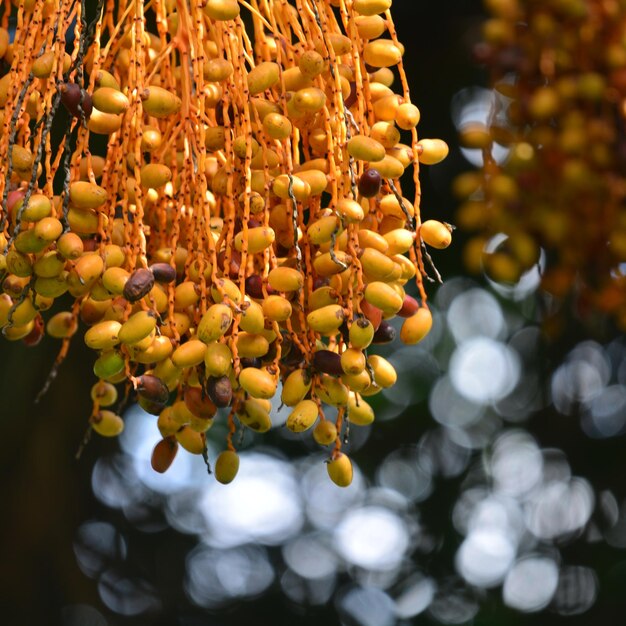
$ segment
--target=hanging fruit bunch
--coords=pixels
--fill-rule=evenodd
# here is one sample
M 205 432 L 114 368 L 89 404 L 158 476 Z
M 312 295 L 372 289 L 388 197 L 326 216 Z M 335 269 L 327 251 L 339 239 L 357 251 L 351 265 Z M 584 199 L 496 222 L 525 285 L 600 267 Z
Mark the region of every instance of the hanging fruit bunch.
M 580 313 L 595 311 L 613 314 L 622 327 L 626 327 L 626 211 L 626 5 L 623 1 L 587 0 L 541 1 L 525 0 L 487 0 L 486 5 L 493 16 L 484 23 L 483 40 L 475 52 L 490 71 L 493 90 L 493 104 L 487 124 L 470 123 L 461 128 L 461 145 L 482 150 L 484 164 L 482 171 L 463 174 L 455 181 L 455 190 L 464 201 L 458 213 L 458 226 L 480 233 L 466 248 L 467 264 L 477 270 L 484 269 L 494 280 L 513 283 L 538 260 L 540 246 L 546 251 L 547 268 L 542 278 L 542 288 L 559 298 L 572 297 Z M 484 241 L 499 232 L 507 236 L 501 246 L 484 253 Z M 494 148 L 499 145 L 509 151 L 503 163 L 496 163 Z
M 120 434 L 124 423 L 114 409 L 120 384 L 136 394 L 140 405 L 154 416 L 163 438 L 153 451 L 152 466 L 161 473 L 169 467 L 179 447 L 206 457 L 206 433 L 221 407 L 226 409 L 229 435 L 214 468 L 217 479 L 227 484 L 236 476 L 239 461 L 232 440 L 238 426 L 262 433 L 271 428 L 270 401 L 276 393 L 291 410 L 286 426 L 297 433 L 311 429 L 318 444 L 331 447 L 328 474 L 338 485 L 350 484 L 353 467 L 341 447 L 345 423 L 370 424 L 375 415 L 365 399 L 394 384 L 397 375 L 389 361 L 368 351 L 370 346 L 394 339 L 393 317 L 404 318 L 399 339 L 411 345 L 425 337 L 432 323 L 423 284 L 429 257 L 424 244 L 444 249 L 451 241 L 445 224 L 420 220 L 418 163 L 435 164 L 448 154 L 441 139 L 418 139 L 419 110 L 411 101 L 388 0 L 151 0 L 99 0 L 94 17 L 76 0 L 19 1 L 5 4 L 0 40 L 4 75 L 0 80 L 0 164 L 0 253 L 0 323 L 4 337 L 34 345 L 44 333 L 63 341 L 54 371 L 66 355 L 71 337 L 85 324 L 84 342 L 95 351 L 92 429 L 105 437 Z M 400 180 L 408 169 L 416 189 L 413 201 L 404 197 Z M 417 298 L 405 293 L 406 284 L 417 284 Z M 7 29 L 16 24 L 12 42 Z

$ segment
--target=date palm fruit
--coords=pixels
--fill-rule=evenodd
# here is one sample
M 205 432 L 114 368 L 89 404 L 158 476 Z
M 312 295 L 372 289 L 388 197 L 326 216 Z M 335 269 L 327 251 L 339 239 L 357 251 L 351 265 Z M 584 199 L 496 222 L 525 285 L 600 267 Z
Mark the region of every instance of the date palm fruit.
M 348 456 L 341 452 L 337 452 L 327 464 L 327 471 L 330 478 L 338 487 L 347 487 L 352 483 L 353 475 L 353 471 L 352 464 Z
M 13 40 L 0 28 L 0 104 L 3 118 L 14 120 L 17 131 L 0 136 L 3 174 L 0 178 L 0 271 L 6 272 L 0 294 L 0 323 L 6 338 L 34 345 L 44 332 L 61 341 L 60 362 L 78 329 L 94 355 L 93 429 L 111 436 L 123 428 L 123 420 L 109 409 L 117 399 L 115 384 L 125 382 L 140 405 L 155 416 L 162 437 L 151 455 L 154 471 L 167 471 L 179 447 L 194 454 L 206 454 L 206 436 L 226 431 L 226 450 L 216 459 L 215 478 L 226 484 L 236 476 L 239 460 L 232 443 L 237 421 L 260 434 L 270 430 L 276 393 L 290 410 L 287 427 L 297 432 L 309 431 L 320 446 L 336 445 L 328 472 L 338 485 L 351 482 L 351 463 L 341 452 L 344 423 L 367 424 L 374 413 L 362 399 L 394 383 L 395 370 L 372 352 L 379 343 L 393 341 L 391 318 L 403 317 L 402 341 L 413 344 L 429 332 L 421 244 L 439 247 L 450 239 L 443 223 L 420 219 L 420 191 L 410 200 L 402 188 L 417 179 L 418 163 L 438 163 L 448 151 L 443 140 L 418 138 L 419 109 L 411 101 L 401 60 L 403 52 L 390 16 L 391 0 L 357 0 L 342 4 L 339 21 L 335 1 L 315 2 L 316 12 L 297 10 L 295 0 L 241 3 L 236 0 L 212 0 L 190 3 L 136 1 L 132 19 L 122 3 L 112 3 L 86 32 L 80 2 L 34 3 L 28 1 L 17 20 L 17 1 L 8 18 L 17 25 Z M 591 77 L 578 87 L 580 97 L 596 103 L 607 86 Z M 565 96 L 558 91 L 536 99 L 531 107 L 545 117 Z M 522 267 L 532 262 L 532 247 L 519 235 L 510 243 Z M 61 176 L 65 144 L 46 140 L 47 132 L 71 138 L 68 175 Z M 492 195 L 514 200 L 518 185 L 492 180 Z M 512 158 L 520 167 L 533 158 L 520 149 Z M 324 404 L 337 408 L 337 420 L 325 419 Z M 404 285 L 414 280 L 419 297 L 407 296 Z M 70 304 L 62 310 L 52 308 L 64 293 Z M 213 422 L 224 420 L 228 428 L 208 432 Z M 572 133 L 562 140 L 571 147 L 581 139 Z M 55 97 L 69 112 L 56 116 Z M 395 76 L 403 87 L 394 90 Z
M 239 456 L 233 450 L 224 450 L 218 457 L 215 464 L 215 474 L 217 481 L 223 484 L 227 484 L 233 481 L 239 469 Z

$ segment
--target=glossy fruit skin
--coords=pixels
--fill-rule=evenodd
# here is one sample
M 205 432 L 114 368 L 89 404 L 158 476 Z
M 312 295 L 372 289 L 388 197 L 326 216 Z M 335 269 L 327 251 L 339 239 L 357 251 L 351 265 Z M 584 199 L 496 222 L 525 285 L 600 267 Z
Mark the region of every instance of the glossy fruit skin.
M 223 484 L 228 484 L 234 480 L 239 470 L 239 457 L 234 451 L 226 450 L 219 455 L 215 463 L 214 471 L 217 481 Z
M 151 456 L 151 465 L 154 470 L 159 473 L 163 473 L 167 471 L 173 462 L 177 454 L 179 445 L 175 437 L 169 436 L 163 439 L 156 444 Z
M 346 488 L 352 483 L 353 477 L 353 470 L 351 460 L 343 453 L 340 452 L 335 455 L 331 461 L 327 463 L 327 471 L 330 478 L 337 486 Z

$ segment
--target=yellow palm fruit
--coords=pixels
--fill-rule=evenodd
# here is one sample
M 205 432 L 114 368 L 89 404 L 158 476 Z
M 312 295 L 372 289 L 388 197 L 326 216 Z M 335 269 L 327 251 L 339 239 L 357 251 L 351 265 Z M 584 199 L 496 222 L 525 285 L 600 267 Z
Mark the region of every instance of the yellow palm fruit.
M 280 322 L 289 319 L 292 313 L 292 307 L 290 302 L 284 297 L 277 295 L 271 295 L 264 299 L 262 306 L 262 310 L 266 318 L 272 321 Z
M 46 195 L 34 193 L 30 198 L 28 204 L 24 207 L 22 201 L 18 202 L 15 207 L 21 220 L 28 222 L 37 222 L 42 219 L 49 216 L 52 210 L 52 204 Z
M 291 136 L 292 130 L 292 125 L 287 117 L 279 113 L 272 112 L 265 116 L 262 123 L 263 124 L 263 128 L 269 137 L 276 140 L 282 141 Z
M 10 341 L 17 341 L 26 337 L 32 332 L 35 326 L 35 322 L 36 321 L 32 320 L 26 324 L 20 326 L 18 325 L 9 325 L 5 326 L 3 330 L 3 334 L 4 338 Z
M 108 350 L 114 347 L 120 342 L 119 335 L 122 326 L 119 322 L 113 321 L 103 321 L 96 324 L 87 330 L 84 336 L 85 345 L 95 350 Z
M 340 296 L 336 290 L 329 286 L 324 286 L 318 288 L 309 295 L 307 303 L 307 308 L 311 311 L 330 305 L 338 304 Z
M 240 357 L 251 358 L 263 357 L 269 352 L 269 343 L 263 335 L 244 332 L 237 334 L 236 344 L 238 353 Z
M 109 437 L 113 437 L 118 435 L 124 430 L 124 422 L 121 417 L 117 415 L 113 412 L 108 410 L 103 410 L 91 417 L 90 422 L 93 430 L 102 436 Z
M 412 345 L 421 341 L 429 332 L 432 326 L 432 315 L 428 308 L 422 307 L 415 314 L 404 321 L 400 331 L 400 338 L 402 342 L 408 345 Z
M 143 166 L 140 173 L 141 186 L 156 189 L 161 188 L 171 181 L 172 177 L 172 171 L 166 165 L 158 163 L 150 163 Z
M 135 354 L 134 358 L 137 362 L 146 364 L 149 363 L 159 363 L 171 356 L 173 351 L 173 347 L 169 338 L 161 335 L 153 337 L 149 345 L 141 353 Z
M 355 159 L 371 162 L 377 162 L 382 160 L 385 156 L 385 149 L 383 145 L 373 138 L 363 135 L 355 135 L 348 141 L 347 146 L 348 153 Z
M 383 178 L 392 179 L 400 178 L 403 174 L 405 168 L 401 161 L 394 157 L 388 154 L 387 153 L 382 160 L 376 163 L 376 168 Z
M 307 229 L 307 234 L 310 242 L 315 245 L 319 245 L 330 242 L 333 234 L 338 234 L 340 231 L 340 223 L 338 217 L 333 214 L 329 215 L 324 215 L 310 225 Z
M 192 367 L 204 362 L 207 345 L 200 340 L 192 339 L 177 347 L 173 352 L 171 356 L 171 359 L 175 366 L 181 369 Z
M 273 62 L 262 62 L 252 69 L 247 77 L 248 88 L 251 96 L 259 94 L 275 85 L 279 80 L 279 75 L 280 69 L 277 63 Z
M 17 304 L 13 310 L 12 319 L 12 324 L 16 326 L 23 326 L 34 320 L 38 313 L 38 309 L 34 305 L 30 297 L 27 297 Z
M 104 259 L 106 268 L 115 267 L 121 267 L 125 263 L 126 257 L 124 250 L 120 246 L 112 244 L 109 244 L 104 247 Z
M 364 371 L 366 364 L 366 358 L 364 354 L 361 350 L 353 348 L 347 348 L 341 355 L 341 366 L 344 372 L 349 375 L 357 375 Z
M 0 296 L 0 327 L 4 326 L 8 323 L 9 319 L 9 314 L 13 305 L 13 301 L 9 295 L 3 292 Z
M 400 142 L 401 136 L 399 131 L 391 121 L 379 121 L 374 124 L 371 129 L 370 132 L 371 137 L 380 143 L 386 150 L 390 150 L 396 146 Z M 377 101 L 377 105 L 382 101 Z
M 40 257 L 38 258 L 33 267 L 34 272 L 37 276 L 47 278 L 52 278 L 59 275 L 64 268 L 66 262 L 64 258 L 59 255 L 56 251 L 50 251 L 45 253 Z
M 104 271 L 102 278 L 102 284 L 109 292 L 116 295 L 120 295 L 123 293 L 124 287 L 130 276 L 128 271 L 120 267 L 110 267 Z
M 421 115 L 419 110 L 413 103 L 403 103 L 397 108 L 395 120 L 398 127 L 404 130 L 411 130 L 419 123 Z
M 241 306 L 241 312 L 239 320 L 239 328 L 250 333 L 261 333 L 264 329 L 264 314 L 262 306 L 253 300 L 249 300 L 246 295 L 246 301 Z
M 247 250 L 249 254 L 255 254 L 261 252 L 272 245 L 275 240 L 275 233 L 273 229 L 269 227 L 256 227 L 247 229 L 247 235 L 244 239 L 244 231 L 240 231 L 234 238 L 235 250 L 242 251 L 245 241 L 247 244 Z
M 375 418 L 374 412 L 371 406 L 357 393 L 351 392 L 348 404 L 348 418 L 351 423 L 361 426 L 365 426 L 371 424 Z
M 12 167 L 16 172 L 30 175 L 34 161 L 33 155 L 28 149 L 16 144 L 12 147 L 11 159 Z
M 277 384 L 275 377 L 270 374 L 267 370 L 253 367 L 249 367 L 241 370 L 238 380 L 240 386 L 254 398 L 270 399 L 275 395 Z
M 325 62 L 323 56 L 314 50 L 306 50 L 300 57 L 298 61 L 298 67 L 303 75 L 309 78 L 314 78 L 323 72 L 325 67 Z
M 67 282 L 68 272 L 62 272 L 58 275 L 51 278 L 45 278 L 39 277 L 35 280 L 34 289 L 37 294 L 48 297 L 56 298 L 61 296 L 68 290 L 68 286 Z
M 97 134 L 108 135 L 118 131 L 121 127 L 122 121 L 122 116 L 103 112 L 94 107 L 87 123 L 88 129 L 93 133 Z
M 364 210 L 360 203 L 355 200 L 348 198 L 342 198 L 337 202 L 336 209 L 337 213 L 342 216 L 345 222 L 349 223 L 357 223 L 363 220 L 364 216 Z
M 156 150 L 161 146 L 162 140 L 162 134 L 158 128 L 151 126 L 144 125 L 142 130 L 141 147 L 142 151 L 148 152 L 152 152 Z
M 381 36 L 386 31 L 386 24 L 384 19 L 379 15 L 373 14 L 368 16 L 362 13 L 355 18 L 355 22 L 359 36 L 364 39 L 375 39 Z
M 326 101 L 326 94 L 321 89 L 314 87 L 305 87 L 300 89 L 299 89 L 294 93 L 292 101 L 294 107 L 299 111 L 309 113 L 314 113 L 324 108 Z
M 174 365 L 170 358 L 166 357 L 154 366 L 153 375 L 155 376 L 164 382 L 170 391 L 173 391 L 179 384 L 181 374 L 181 370 Z
M 125 367 L 124 357 L 119 352 L 112 350 L 102 353 L 94 363 L 93 370 L 94 374 L 99 378 L 111 381 L 118 375 L 124 372 L 124 365 Z
M 97 209 L 103 206 L 108 201 L 108 191 L 92 182 L 84 181 L 76 181 L 70 184 L 70 201 L 75 208 L 83 210 L 92 209 Z
M 220 377 L 226 376 L 229 372 L 232 366 L 233 355 L 227 344 L 213 342 L 207 344 L 204 360 L 205 364 L 205 369 L 207 376 Z
M 167 406 L 160 413 L 157 420 L 157 426 L 162 437 L 174 436 L 181 427 L 181 423 L 180 425 L 174 416 L 173 407 Z
M 353 477 L 353 470 L 351 460 L 343 453 L 339 452 L 336 453 L 331 461 L 327 463 L 327 471 L 329 476 L 334 483 L 340 487 L 347 487 L 351 484 Z
M 74 315 L 68 311 L 62 311 L 52 316 L 48 321 L 46 325 L 46 331 L 49 336 L 58 339 L 62 339 L 73 336 L 78 328 L 78 324 Z
M 193 415 L 192 415 L 188 425 L 195 431 L 199 433 L 205 433 L 212 427 L 214 423 L 214 419 L 212 418 L 209 419 L 199 418 Z
M 307 430 L 313 426 L 318 416 L 319 412 L 317 404 L 311 400 L 301 400 L 293 409 L 287 419 L 286 425 L 288 429 L 294 432 L 302 432 Z
M 335 442 L 337 438 L 337 429 L 334 423 L 325 419 L 321 419 L 316 426 L 313 432 L 313 438 L 319 445 L 326 446 Z
M 394 270 L 394 261 L 386 255 L 373 248 L 366 248 L 361 252 L 360 260 L 363 271 L 369 280 L 373 281 L 386 279 Z
M 251 398 L 240 404 L 237 409 L 237 416 L 241 423 L 253 430 L 257 432 L 262 433 L 269 431 L 273 427 L 268 409 L 257 399 Z
M 287 292 L 300 290 L 304 283 L 304 277 L 302 273 L 295 269 L 288 267 L 278 267 L 270 270 L 268 277 L 268 284 L 277 291 Z
M 143 110 L 153 117 L 164 118 L 180 110 L 182 103 L 181 99 L 173 93 L 159 86 L 152 85 L 141 92 L 141 98 L 143 102 Z
M 48 246 L 47 242 L 43 241 L 36 236 L 34 229 L 28 229 L 30 230 L 21 231 L 16 237 L 13 245 L 18 252 L 25 254 L 37 254 L 43 251 Z M 6 261 L 6 257 L 2 258 Z
M 141 310 L 131 315 L 127 321 L 123 323 L 119 331 L 119 338 L 120 342 L 128 346 L 136 344 L 151 334 L 155 330 L 157 322 L 155 315 L 150 311 L 145 311 Z
M 62 256 L 69 260 L 74 260 L 79 258 L 83 252 L 83 243 L 81 238 L 73 232 L 67 232 L 60 236 L 57 242 L 57 249 Z
M 118 393 L 114 385 L 106 381 L 101 380 L 92 386 L 90 394 L 93 401 L 102 407 L 112 406 L 117 401 Z
M 389 247 L 387 252 L 388 256 L 392 257 L 397 254 L 403 254 L 409 250 L 414 245 L 415 237 L 415 233 L 402 228 L 400 229 L 394 229 L 384 234 L 384 237 L 387 242 Z
M 238 305 L 243 301 L 243 297 L 239 288 L 231 279 L 220 278 L 211 287 L 211 296 L 216 303 L 221 303 L 225 297 L 234 303 Z
M 386 283 L 379 281 L 373 281 L 366 286 L 364 295 L 367 302 L 382 310 L 384 314 L 390 313 L 395 314 L 401 309 L 403 302 L 403 297 L 391 286 Z
M 196 305 L 200 298 L 200 288 L 193 282 L 189 280 L 181 282 L 177 285 L 174 291 L 174 304 L 175 310 L 183 311 L 189 307 Z
M 221 452 L 216 461 L 214 469 L 215 476 L 217 481 L 223 484 L 228 484 L 233 481 L 237 474 L 239 469 L 239 457 L 236 452 L 230 450 L 226 450 Z
M 307 315 L 307 325 L 313 330 L 322 334 L 336 333 L 343 322 L 345 318 L 345 313 L 341 305 L 333 304 L 314 310 Z
M 376 39 L 367 42 L 364 46 L 363 53 L 363 59 L 367 64 L 377 68 L 384 67 L 390 67 L 397 64 L 402 58 L 402 50 L 394 44 L 391 40 L 385 39 Z
M 346 266 L 349 266 L 352 260 L 352 257 L 346 253 L 340 250 L 339 250 L 334 253 L 334 259 L 330 252 L 327 252 L 320 254 L 314 259 L 313 264 L 315 271 L 320 277 L 329 277 L 342 272 L 346 270 Z
M 294 371 L 284 380 L 281 395 L 281 402 L 287 406 L 294 406 L 304 399 L 307 394 L 311 389 L 312 381 L 311 377 L 307 370 L 303 369 L 298 369 Z
M 196 332 L 196 336 L 205 343 L 209 343 L 222 337 L 230 327 L 233 319 L 232 311 L 230 307 L 224 304 L 213 304 L 206 312 L 199 323 Z
M 329 375 L 323 374 L 320 380 L 321 385 L 315 388 L 315 391 L 321 400 L 326 403 L 335 406 L 344 406 L 347 404 L 349 395 L 349 389 L 338 379 Z
M 193 454 L 202 454 L 206 445 L 206 439 L 204 434 L 196 431 L 188 425 L 183 425 L 175 434 L 176 440 L 185 450 Z
M 423 241 L 430 246 L 439 249 L 445 249 L 451 244 L 451 228 L 444 223 L 433 220 L 428 220 L 420 225 L 419 233 Z
M 360 392 L 368 388 L 372 382 L 370 375 L 366 368 L 357 374 L 343 374 L 341 377 L 342 382 L 353 391 Z
M 298 170 L 297 174 L 299 178 L 309 185 L 310 189 L 310 196 L 319 196 L 328 188 L 328 178 L 326 173 L 319 169 L 311 167 L 312 168 L 302 169 Z
M 205 62 L 203 70 L 205 80 L 212 82 L 220 82 L 225 80 L 233 74 L 234 70 L 232 63 L 226 59 L 218 58 L 213 58 Z
M 106 113 L 115 115 L 124 113 L 128 110 L 130 103 L 127 97 L 120 90 L 110 87 L 99 87 L 94 91 L 92 96 L 93 104 L 98 110 Z
M 54 51 L 48 51 L 37 58 L 32 64 L 31 71 L 36 78 L 48 78 L 52 72 L 53 68 L 55 53 Z M 63 64 L 63 72 L 65 73 L 69 70 L 71 63 L 71 57 L 66 53 L 64 53 L 62 62 Z
M 378 355 L 370 355 L 367 360 L 367 361 L 373 372 L 374 376 L 374 380 L 377 385 L 383 388 L 387 388 L 393 386 L 397 380 L 397 374 L 391 363 L 384 358 Z
M 6 267 L 9 272 L 21 278 L 24 278 L 32 275 L 33 271 L 33 266 L 31 258 L 29 255 L 21 253 L 14 249 L 11 249 L 6 255 Z
M 363 16 L 375 16 L 378 14 L 388 10 L 391 6 L 393 0 L 354 0 L 353 7 L 356 12 Z
M 33 230 L 34 236 L 38 239 L 47 244 L 59 239 L 63 231 L 63 225 L 57 218 L 51 217 L 45 217 L 37 222 Z
M 272 192 L 278 197 L 284 200 L 291 199 L 291 194 L 299 201 L 306 201 L 311 195 L 311 186 L 297 175 L 279 174 L 272 182 Z
M 441 162 L 448 155 L 449 149 L 446 143 L 440 139 L 423 139 L 418 142 L 418 159 L 420 163 L 431 165 Z
M 385 238 L 378 233 L 367 229 L 360 229 L 357 234 L 358 236 L 359 246 L 363 248 L 372 248 L 384 254 L 387 252 L 389 245 Z

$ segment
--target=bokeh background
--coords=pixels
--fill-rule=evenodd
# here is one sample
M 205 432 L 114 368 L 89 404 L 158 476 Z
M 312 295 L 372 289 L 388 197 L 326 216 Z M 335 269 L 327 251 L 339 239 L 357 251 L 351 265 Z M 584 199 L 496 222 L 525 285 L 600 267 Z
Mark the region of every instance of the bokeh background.
M 387 626 L 417 624 L 540 625 L 622 624 L 626 622 L 626 454 L 626 341 L 607 327 L 581 328 L 573 311 L 560 341 L 545 345 L 540 328 L 541 296 L 536 293 L 541 263 L 507 289 L 464 272 L 461 253 L 464 236 L 458 230 L 451 250 L 432 254 L 445 282 L 430 288 L 436 327 L 420 346 L 408 349 L 396 342 L 380 349 L 400 372 L 397 386 L 374 399 L 377 421 L 372 427 L 352 427 L 347 445 L 357 468 L 353 485 L 342 491 L 327 480 L 322 454 L 308 440 L 279 427 L 287 413 L 276 411 L 276 428 L 262 437 L 248 433 L 241 442 L 242 462 L 238 479 L 227 488 L 213 481 L 201 459 L 181 454 L 163 477 L 151 471 L 148 457 L 158 435 L 152 419 L 135 406 L 126 412 L 126 430 L 118 442 L 95 437 L 76 460 L 90 410 L 91 363 L 79 340 L 42 403 L 34 404 L 59 346 L 47 338 L 35 349 L 3 342 L 0 348 L 2 511 L 0 518 L 0 596 L 2 624 L 83 626 L 144 625 L 222 626 L 233 624 Z M 453 176 L 472 167 L 456 140 L 456 122 L 479 104 L 487 78 L 470 54 L 480 32 L 481 4 L 474 0 L 394 1 L 393 9 L 414 100 L 421 110 L 420 136 L 444 138 L 452 148 L 448 160 L 423 172 L 423 215 L 454 223 L 455 201 L 450 192 Z

